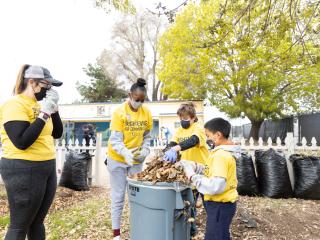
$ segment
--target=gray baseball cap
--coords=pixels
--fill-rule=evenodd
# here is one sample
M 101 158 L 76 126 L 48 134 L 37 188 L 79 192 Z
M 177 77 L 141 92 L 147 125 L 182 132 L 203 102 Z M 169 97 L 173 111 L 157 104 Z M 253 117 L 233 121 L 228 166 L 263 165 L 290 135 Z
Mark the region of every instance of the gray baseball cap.
M 44 79 L 50 82 L 54 86 L 60 86 L 64 83 L 62 82 L 57 80 L 52 77 L 48 69 L 45 68 L 40 66 L 32 65 L 26 69 L 24 74 L 24 78 L 26 78 L 31 79 L 29 78 L 38 79 Z

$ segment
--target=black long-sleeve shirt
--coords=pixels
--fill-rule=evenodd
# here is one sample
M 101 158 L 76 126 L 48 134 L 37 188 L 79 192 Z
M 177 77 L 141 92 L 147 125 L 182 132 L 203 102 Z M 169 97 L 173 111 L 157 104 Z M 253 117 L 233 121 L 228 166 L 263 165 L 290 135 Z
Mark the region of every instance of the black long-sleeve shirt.
M 184 151 L 189 149 L 197 145 L 198 143 L 199 145 L 200 140 L 198 136 L 194 135 L 191 136 L 191 137 L 183 141 L 178 143 L 171 141 L 168 145 L 169 147 L 173 147 L 177 145 L 179 145 L 181 147 L 181 151 Z
M 21 149 L 19 150 L 24 150 L 31 146 L 35 142 L 39 136 L 45 125 L 45 123 L 42 119 L 38 118 L 31 124 L 27 121 L 11 121 L 4 124 L 4 128 L 9 138 L 16 148 Z M 53 126 L 53 130 L 52 135 L 55 140 L 61 137 L 63 132 L 63 125 L 60 116 L 58 112 L 51 115 Z

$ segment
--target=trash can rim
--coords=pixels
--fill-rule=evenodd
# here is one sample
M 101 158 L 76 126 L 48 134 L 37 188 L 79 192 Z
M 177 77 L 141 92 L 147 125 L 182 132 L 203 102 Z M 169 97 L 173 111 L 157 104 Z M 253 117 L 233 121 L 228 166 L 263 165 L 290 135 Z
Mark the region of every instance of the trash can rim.
M 155 183 L 148 181 L 141 181 L 132 179 L 128 177 L 128 179 L 127 177 L 128 183 L 136 185 L 143 187 L 146 187 L 158 189 L 171 189 L 176 191 L 179 192 L 191 187 L 186 185 L 179 182 L 168 183 L 166 182 L 159 182 Z

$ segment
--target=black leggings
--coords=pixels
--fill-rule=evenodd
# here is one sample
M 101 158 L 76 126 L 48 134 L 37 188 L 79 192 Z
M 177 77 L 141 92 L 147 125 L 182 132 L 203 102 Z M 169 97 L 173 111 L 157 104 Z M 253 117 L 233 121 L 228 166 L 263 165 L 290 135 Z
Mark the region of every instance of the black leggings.
M 43 161 L 38 162 L 34 161 L 18 160 L 8 159 L 2 158 L 0 162 L 0 172 L 6 188 L 9 203 L 10 213 L 10 224 L 4 240 L 25 240 L 27 235 L 28 240 L 45 240 L 45 228 L 43 223 L 45 218 L 54 198 L 57 185 L 56 168 L 55 160 Z

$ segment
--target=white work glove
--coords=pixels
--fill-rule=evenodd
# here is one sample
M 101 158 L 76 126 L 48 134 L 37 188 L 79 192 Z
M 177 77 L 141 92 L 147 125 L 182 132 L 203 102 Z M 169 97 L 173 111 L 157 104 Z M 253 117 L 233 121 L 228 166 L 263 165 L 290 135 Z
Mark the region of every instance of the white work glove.
M 134 156 L 132 152 L 126 148 L 123 148 L 121 152 L 121 155 L 124 157 L 127 164 L 127 165 L 132 166 L 133 166 L 133 163 L 134 159 L 133 161 Z
M 196 174 L 204 175 L 205 167 L 203 164 L 195 163 L 196 166 L 195 171 Z
M 141 150 L 135 151 L 133 153 L 134 157 L 134 161 L 135 160 L 141 163 L 145 161 L 146 157 L 150 154 L 150 149 L 145 147 L 144 146 Z
M 57 91 L 51 88 L 52 89 L 49 89 L 46 93 L 46 98 L 49 100 L 51 100 L 57 104 L 59 100 L 59 95 Z
M 50 116 L 53 112 L 54 113 L 57 107 L 57 105 L 54 101 L 50 100 L 49 100 L 47 98 L 43 99 L 40 103 L 40 112 L 43 112 Z
M 195 169 L 196 171 L 196 163 L 192 161 L 185 160 L 181 160 L 180 163 L 184 170 L 185 175 L 191 180 L 191 177 L 196 174 Z

